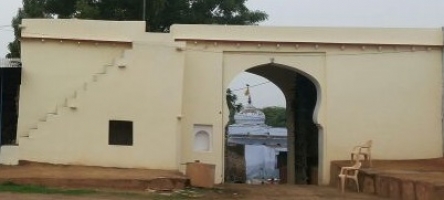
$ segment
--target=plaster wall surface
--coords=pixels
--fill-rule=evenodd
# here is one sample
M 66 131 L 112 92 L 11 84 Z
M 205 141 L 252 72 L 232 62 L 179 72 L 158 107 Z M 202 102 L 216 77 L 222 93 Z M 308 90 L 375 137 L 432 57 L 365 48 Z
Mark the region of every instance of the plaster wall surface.
M 222 182 L 223 163 L 224 133 L 225 124 L 223 124 L 222 118 L 223 100 L 225 96 L 222 79 L 223 67 L 222 65 L 223 57 L 222 53 L 218 52 L 191 51 L 186 51 L 184 76 L 183 105 L 182 134 L 182 163 L 191 162 L 198 160 L 205 163 L 215 164 L 215 182 L 218 183 Z M 196 125 L 207 125 L 212 126 L 212 132 L 210 134 L 211 150 L 203 152 L 197 152 L 193 150 L 193 144 L 194 136 L 193 127 Z
M 92 43 L 84 43 L 79 45 L 73 42 L 61 43 L 57 41 L 47 41 L 43 42 L 36 40 L 23 39 L 22 62 L 23 62 L 22 81 L 20 91 L 20 102 L 18 132 L 18 137 L 22 137 L 27 135 L 30 128 L 37 125 L 38 120 L 54 110 L 65 101 L 65 98 L 73 94 L 76 89 L 81 88 L 84 83 L 92 80 L 92 75 L 101 71 L 105 65 L 113 64 L 114 60 L 122 55 L 123 51 L 130 47 L 125 45 L 118 45 L 114 46 L 109 44 L 96 46 Z
M 328 117 L 327 148 L 331 160 L 344 159 L 353 146 L 373 139 L 372 155 L 374 159 L 410 159 L 442 157 L 441 90 L 442 81 L 441 74 L 442 69 L 441 52 L 438 48 L 430 52 L 424 49 L 412 52 L 410 48 L 404 48 L 395 53 L 383 52 L 365 54 L 365 51 L 355 55 L 338 55 L 333 52 L 327 56 L 327 91 Z
M 247 41 L 252 42 L 272 42 L 295 43 L 344 44 L 361 44 L 366 45 L 370 44 L 379 45 L 425 45 L 442 46 L 443 36 L 442 32 L 440 28 L 430 29 L 394 28 L 353 28 L 343 27 L 339 28 L 329 27 L 272 27 L 250 26 L 246 26 L 196 25 L 173 25 L 171 28 L 171 33 L 176 40 L 194 40 L 243 42 Z
M 176 51 L 175 44 L 167 35 L 148 34 L 141 37 L 135 37 L 132 45 L 117 43 L 99 43 L 83 41 L 79 44 L 75 41 L 48 40 L 44 42 L 27 38 L 23 42 L 23 82 L 21 87 L 20 118 L 19 128 L 22 133 L 18 136 L 20 149 L 19 159 L 60 164 L 73 164 L 115 167 L 164 169 L 179 170 L 179 123 L 176 117 L 181 114 L 183 67 L 183 57 L 181 52 Z M 108 145 L 108 120 L 125 120 L 133 122 L 133 146 Z M 51 116 L 44 122 L 39 122 L 40 117 L 44 115 L 57 105 L 58 109 L 57 115 Z M 98 75 L 94 81 L 92 77 L 103 71 L 105 65 L 109 65 L 105 74 Z M 63 102 L 67 97 L 70 101 L 68 103 L 76 108 L 65 107 Z M 155 40 L 164 45 L 159 48 L 149 40 Z M 36 123 L 38 128 L 29 132 L 29 128 Z M 70 98 L 74 91 L 78 91 L 74 99 Z M 85 81 L 89 85 L 83 90 Z
M 185 170 L 182 164 L 199 160 L 205 163 L 215 164 L 215 183 L 222 183 L 223 171 L 224 128 L 228 120 L 228 110 L 225 100 L 225 91 L 233 78 L 241 72 L 248 70 L 267 77 L 282 89 L 286 97 L 292 96 L 291 76 L 282 76 L 272 68 L 262 71 L 254 71 L 254 67 L 270 64 L 276 64 L 292 73 L 300 73 L 314 82 L 318 90 L 318 99 L 314 120 L 320 128 L 320 183 L 328 184 L 330 160 L 348 159 L 351 147 L 370 139 L 374 140 L 373 154 L 375 159 L 412 159 L 438 157 L 442 156 L 441 96 L 442 92 L 442 31 L 438 29 L 370 29 L 312 28 L 273 28 L 226 26 L 174 25 L 170 34 L 144 33 L 140 22 L 129 22 L 126 31 L 116 31 L 126 22 L 34 20 L 24 20 L 25 32 L 22 42 L 23 70 L 20 96 L 19 139 L 19 159 L 65 164 L 75 164 L 120 167 L 152 168 Z M 134 146 L 108 146 L 108 120 L 132 120 L 134 124 Z M 104 65 L 112 65 L 107 73 L 102 75 L 75 99 L 76 109 L 62 108 L 57 116 L 48 118 L 47 122 L 39 123 L 40 118 L 57 106 L 63 107 L 64 99 L 103 69 Z M 194 125 L 202 125 L 211 127 L 209 151 L 193 151 Z M 30 33 L 44 32 L 44 41 Z M 69 27 L 73 32 L 63 31 L 62 27 Z M 83 33 L 86 29 L 98 34 Z M 37 131 L 29 131 L 37 126 Z

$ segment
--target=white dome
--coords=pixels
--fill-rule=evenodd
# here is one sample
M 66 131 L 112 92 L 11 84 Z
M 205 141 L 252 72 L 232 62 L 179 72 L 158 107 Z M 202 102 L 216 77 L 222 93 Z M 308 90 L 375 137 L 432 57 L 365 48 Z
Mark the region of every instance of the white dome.
M 259 109 L 258 109 L 250 104 L 248 104 L 238 113 L 234 115 L 235 122 L 236 124 L 253 125 L 260 125 L 265 124 L 265 114 Z

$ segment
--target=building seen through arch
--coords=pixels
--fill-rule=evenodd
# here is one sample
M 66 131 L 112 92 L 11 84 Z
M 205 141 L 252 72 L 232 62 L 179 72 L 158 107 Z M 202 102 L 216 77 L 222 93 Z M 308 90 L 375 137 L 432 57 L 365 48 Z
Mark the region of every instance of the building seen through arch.
M 234 115 L 235 123 L 228 126 L 227 141 L 227 150 L 232 152 L 226 152 L 226 169 L 225 173 L 226 177 L 226 181 L 254 183 L 262 183 L 273 180 L 277 181 L 282 179 L 286 180 L 285 166 L 277 159 L 286 160 L 287 144 L 287 128 L 271 127 L 265 124 L 265 115 L 261 110 L 253 106 L 250 93 L 248 102 L 239 112 Z M 237 170 L 233 163 L 241 163 L 245 161 L 245 165 L 237 165 Z M 241 150 L 236 151 L 237 148 Z

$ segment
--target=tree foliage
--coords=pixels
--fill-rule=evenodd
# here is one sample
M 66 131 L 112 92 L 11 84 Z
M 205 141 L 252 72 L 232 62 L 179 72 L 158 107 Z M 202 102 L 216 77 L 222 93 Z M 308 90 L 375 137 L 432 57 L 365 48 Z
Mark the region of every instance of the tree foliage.
M 227 124 L 233 124 L 235 123 L 234 116 L 236 112 L 239 112 L 242 108 L 242 104 L 238 103 L 237 102 L 237 96 L 229 89 L 227 89 L 226 92 L 226 100 L 229 111 L 229 123 Z
M 23 10 L 19 9 L 17 16 L 13 18 L 12 23 L 12 25 L 14 29 L 14 34 L 15 38 L 14 41 L 10 42 L 8 45 L 8 49 L 10 53 L 9 53 L 5 56 L 8 58 L 19 58 L 21 50 L 20 49 L 20 42 L 18 38 L 20 38 L 21 33 L 20 32 L 19 26 L 20 22 L 23 17 Z
M 266 119 L 265 124 L 269 126 L 276 127 L 286 127 L 286 108 L 280 107 L 267 107 L 262 109 L 266 117 Z
M 252 25 L 267 19 L 267 14 L 261 11 L 253 11 L 248 9 L 245 5 L 246 0 L 146 0 L 146 16 L 143 16 L 143 4 L 144 0 L 23 0 L 23 9 L 20 9 L 17 15 L 13 20 L 14 30 L 19 33 L 18 23 L 20 24 L 22 18 L 41 18 L 45 17 L 56 18 L 74 18 L 85 19 L 108 20 L 145 20 L 147 23 L 147 31 L 158 32 L 168 32 L 171 24 L 221 24 Z M 20 55 L 20 44 L 18 40 L 19 36 L 16 33 L 16 40 L 10 44 L 9 51 L 12 52 L 8 56 L 15 57 Z
M 46 0 L 23 0 L 23 8 L 22 13 L 23 18 L 42 18 L 44 17 L 46 12 L 45 11 Z

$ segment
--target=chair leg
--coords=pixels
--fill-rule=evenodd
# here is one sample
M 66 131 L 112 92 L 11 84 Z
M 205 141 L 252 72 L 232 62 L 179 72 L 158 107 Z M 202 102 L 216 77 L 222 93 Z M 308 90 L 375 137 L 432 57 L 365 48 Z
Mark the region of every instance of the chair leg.
M 344 193 L 345 191 L 345 177 L 341 177 L 340 180 L 341 178 L 340 182 L 341 186 L 341 192 Z
M 354 179 L 354 180 L 356 184 L 358 194 L 360 191 L 359 184 L 357 179 Z
M 337 186 L 338 189 L 341 190 L 341 180 L 340 179 L 342 178 L 338 177 Z
M 371 169 L 372 166 L 372 161 L 371 154 L 368 154 L 369 165 Z

